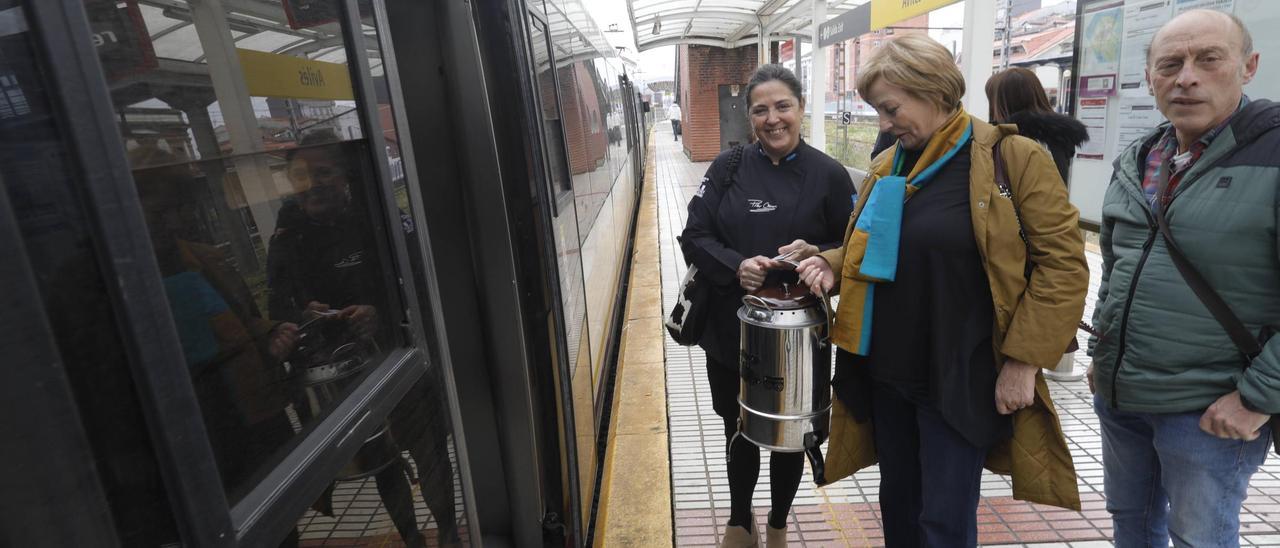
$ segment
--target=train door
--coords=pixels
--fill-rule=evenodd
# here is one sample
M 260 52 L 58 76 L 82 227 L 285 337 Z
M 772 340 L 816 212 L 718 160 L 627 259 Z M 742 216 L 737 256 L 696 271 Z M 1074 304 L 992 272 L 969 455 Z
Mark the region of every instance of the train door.
M 387 83 L 389 65 L 380 44 L 385 21 L 381 1 L 294 0 L 272 3 L 207 0 L 0 0 L 1 134 L 0 244 L 8 259 L 0 282 L 23 297 L 5 312 L 6 336 L 19 308 L 31 314 L 21 324 L 31 336 L 5 339 L 6 355 L 24 360 L 16 369 L 49 379 L 48 388 L 25 396 L 42 428 L 25 453 L 6 455 L 10 473 L 49 483 L 5 490 L 10 499 L 35 501 L 32 512 L 63 518 L 63 526 L 29 532 L 70 545 L 305 546 L 335 542 L 417 546 L 470 544 L 476 531 L 452 378 L 439 366 L 430 261 L 421 252 L 419 199 L 406 181 L 405 158 Z M 9 413 L 5 431 L 26 418 Z

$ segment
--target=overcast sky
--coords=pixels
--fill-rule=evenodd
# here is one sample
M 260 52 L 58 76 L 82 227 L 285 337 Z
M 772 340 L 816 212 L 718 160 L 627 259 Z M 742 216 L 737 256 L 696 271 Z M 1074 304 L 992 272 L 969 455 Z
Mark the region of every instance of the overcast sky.
M 624 55 L 638 63 L 642 72 L 637 79 L 643 81 L 672 80 L 674 73 L 674 47 L 670 46 L 652 49 L 637 54 L 633 31 L 627 9 L 627 0 L 584 0 L 584 3 L 599 27 L 604 30 L 614 23 L 621 32 L 605 32 L 605 36 L 614 47 L 626 47 Z
M 621 32 L 606 32 L 605 36 L 614 47 L 626 47 L 624 55 L 638 62 L 641 73 L 635 77 L 642 82 L 674 79 L 674 47 L 668 46 L 637 53 L 633 31 L 627 9 L 627 0 L 584 0 L 584 4 L 602 30 L 609 28 L 614 23 Z M 964 1 L 931 12 L 930 25 L 936 27 L 961 27 L 963 23 Z M 1049 6 L 1061 3 L 1068 0 L 1042 0 L 1042 6 Z M 938 33 L 929 33 L 936 39 L 950 41 Z

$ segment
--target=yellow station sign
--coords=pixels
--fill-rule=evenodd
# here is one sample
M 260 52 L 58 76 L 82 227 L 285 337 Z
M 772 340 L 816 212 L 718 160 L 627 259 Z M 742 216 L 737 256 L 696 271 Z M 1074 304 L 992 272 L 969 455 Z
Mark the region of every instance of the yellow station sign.
M 348 67 L 343 64 L 315 61 L 292 56 L 242 49 L 236 49 L 250 94 L 259 97 L 329 100 L 353 100 L 354 94 Z
M 896 23 L 954 3 L 959 0 L 871 0 L 871 29 L 876 30 L 890 26 Z

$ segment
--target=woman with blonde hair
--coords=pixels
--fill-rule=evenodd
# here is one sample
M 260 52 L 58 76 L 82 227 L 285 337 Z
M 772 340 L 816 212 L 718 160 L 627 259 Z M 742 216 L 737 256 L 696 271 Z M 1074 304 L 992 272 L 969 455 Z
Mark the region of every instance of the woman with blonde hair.
M 1013 497 L 1078 510 L 1079 498 L 1069 452 L 1040 369 L 1056 365 L 1083 312 L 1088 275 L 1077 218 L 1052 159 L 1038 143 L 972 117 L 959 104 L 966 85 L 948 49 L 923 35 L 906 35 L 889 42 L 862 68 L 857 90 L 879 113 L 881 130 L 892 132 L 897 142 L 874 160 L 846 230 L 843 245 L 803 261 L 797 271 L 806 284 L 841 295 L 832 338 L 837 346 L 834 407 L 826 477 L 830 482 L 880 462 L 880 508 L 888 546 L 977 545 L 976 512 L 983 466 L 1013 476 Z M 1007 176 L 1007 191 L 997 181 L 998 170 Z

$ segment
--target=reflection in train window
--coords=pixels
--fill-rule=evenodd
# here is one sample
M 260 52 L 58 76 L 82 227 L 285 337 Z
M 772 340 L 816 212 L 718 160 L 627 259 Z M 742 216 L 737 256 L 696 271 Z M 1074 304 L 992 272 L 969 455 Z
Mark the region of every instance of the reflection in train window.
M 98 53 L 107 70 L 114 106 L 186 362 L 229 500 L 234 504 L 272 468 L 398 344 L 400 305 L 368 147 L 357 115 L 337 0 L 317 0 L 303 3 L 220 3 L 145 0 L 84 0 L 93 27 L 102 38 Z
M 88 204 L 83 201 L 81 167 L 56 115 L 41 56 L 19 1 L 0 0 L 0 93 L 0 192 L 6 193 L 23 238 L 23 256 L 3 258 L 7 261 L 28 262 L 35 276 L 50 329 L 56 340 L 60 364 L 72 387 L 80 415 L 79 424 L 58 425 L 70 431 L 82 428 L 91 448 L 121 546 L 160 546 L 178 542 L 178 530 L 134 381 L 125 344 L 95 248 Z M 16 504 L 45 505 L 50 513 L 67 500 L 50 500 L 49 493 L 25 493 L 13 488 L 5 493 Z M 50 465 L 73 462 L 71 455 L 50 455 Z M 7 469 L 6 474 L 22 475 L 23 469 Z M 77 516 L 64 516 L 68 523 L 77 523 Z M 32 420 L 28 417 L 9 417 L 13 420 Z
M 391 412 L 379 429 L 365 440 L 352 461 L 339 471 L 323 494 L 296 520 L 296 534 L 304 545 L 331 546 L 430 546 L 464 546 L 470 544 L 459 473 L 458 456 L 451 427 L 443 369 L 431 365 Z M 407 212 L 410 208 L 410 194 L 418 190 L 407 184 L 397 128 L 373 13 L 362 4 L 361 18 L 365 24 L 365 43 L 385 144 L 381 161 L 387 161 L 405 238 L 409 241 L 410 264 L 420 280 L 425 268 L 416 243 L 418 232 Z
M 388 268 L 378 249 L 361 186 L 370 180 L 369 169 L 362 164 L 363 143 L 330 143 L 292 149 L 284 158 L 257 159 L 270 167 L 277 163 L 291 190 L 277 212 L 262 269 L 238 265 L 226 252 L 225 231 L 248 231 L 244 222 L 212 231 L 202 214 L 210 211 L 207 179 L 230 171 L 224 161 L 180 162 L 172 153 L 150 146 L 136 148 L 128 153 L 133 165 L 150 165 L 133 173 L 174 320 L 228 497 L 235 502 L 271 467 L 371 369 L 395 342 L 389 322 L 394 300 L 387 295 L 385 273 Z
M 540 110 L 550 173 L 553 204 L 553 215 L 560 216 L 564 197 L 570 196 L 573 190 L 572 183 L 565 160 L 565 150 L 564 129 L 560 114 L 561 110 L 557 93 L 554 68 L 552 64 L 551 48 L 544 25 L 540 19 L 530 18 L 530 37 L 537 88 L 541 110 Z

